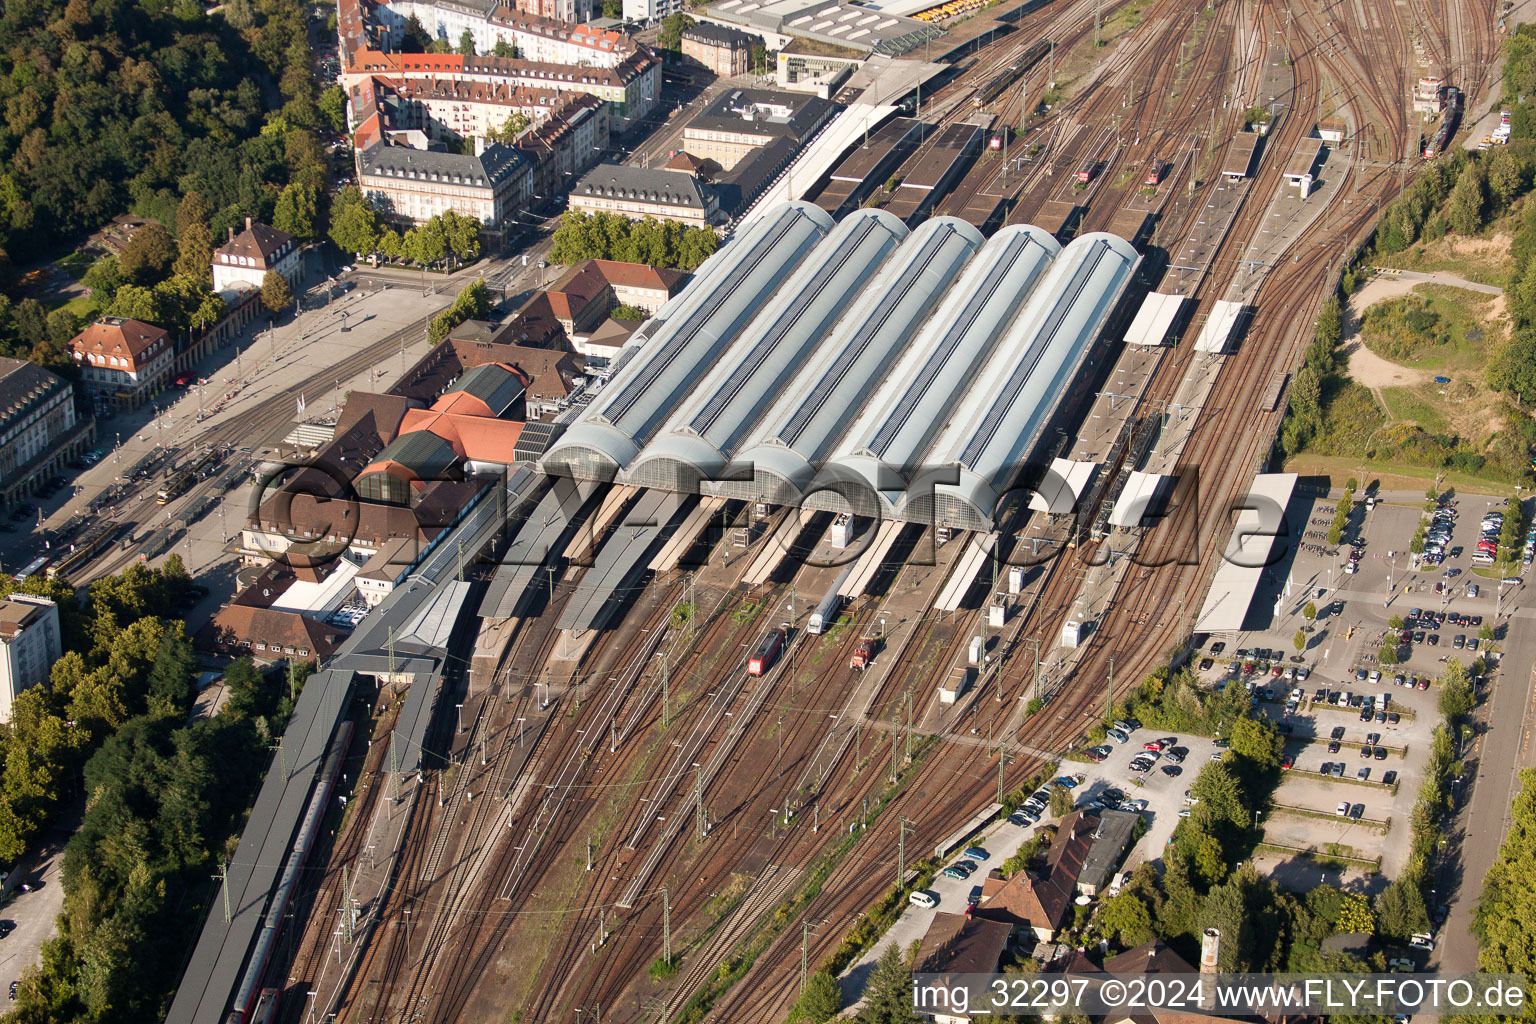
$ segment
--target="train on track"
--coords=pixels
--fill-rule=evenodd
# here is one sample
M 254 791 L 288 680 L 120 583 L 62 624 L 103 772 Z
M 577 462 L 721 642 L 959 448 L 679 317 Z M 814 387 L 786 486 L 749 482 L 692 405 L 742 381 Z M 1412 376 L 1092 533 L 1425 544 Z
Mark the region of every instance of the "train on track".
M 1444 152 L 1450 145 L 1461 120 L 1463 99 L 1461 91 L 1454 87 L 1447 88 L 1447 102 L 1440 127 L 1435 135 L 1423 150 L 1424 159 L 1431 159 Z
M 156 499 L 157 504 L 165 505 L 187 491 L 193 484 L 209 475 L 224 455 L 224 451 L 217 447 L 213 447 L 191 460 L 180 468 L 170 471 L 165 482 L 157 492 Z
M 119 528 L 116 523 L 105 523 L 85 534 L 82 538 L 71 545 L 70 552 L 63 558 L 47 566 L 46 575 L 48 579 L 67 579 L 82 568 L 111 543 Z
M 849 565 L 842 570 L 812 614 L 807 625 L 807 632 L 812 635 L 819 635 L 825 632 L 836 620 L 838 613 L 841 609 L 843 601 L 840 591 L 854 567 Z
M 299 877 L 329 808 L 329 799 L 341 774 L 341 767 L 350 743 L 353 727 L 351 721 L 342 721 L 322 767 L 270 903 L 225 1024 L 264 1024 L 273 1017 L 277 1002 L 277 990 L 260 988 Z
M 747 670 L 749 675 L 760 676 L 766 673 L 776 661 L 782 651 L 785 640 L 785 630 L 776 628 L 768 633 L 759 644 L 748 662 Z
M 973 100 L 973 105 L 979 109 L 999 98 L 1012 84 L 1038 64 L 1050 52 L 1053 42 L 1042 39 L 1028 49 L 1006 69 L 996 75 L 978 90 Z
M 1156 187 L 1160 184 L 1170 165 L 1168 161 L 1159 159 L 1154 159 L 1149 168 L 1144 184 L 1149 187 Z

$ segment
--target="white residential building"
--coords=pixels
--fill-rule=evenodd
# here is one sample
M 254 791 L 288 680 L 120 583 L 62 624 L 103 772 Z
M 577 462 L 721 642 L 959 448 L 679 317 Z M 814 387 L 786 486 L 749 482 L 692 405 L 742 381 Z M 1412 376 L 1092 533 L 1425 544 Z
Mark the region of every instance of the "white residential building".
M 228 241 L 213 252 L 212 264 L 213 288 L 215 292 L 235 292 L 261 288 L 267 271 L 275 270 L 286 278 L 291 286 L 297 286 L 301 267 L 299 247 L 291 235 L 246 217 L 244 230 L 238 234 L 230 227 Z
M 58 609 L 54 602 L 46 598 L 14 592 L 0 603 L 0 722 L 10 722 L 15 697 L 24 690 L 49 680 L 52 664 L 62 656 Z

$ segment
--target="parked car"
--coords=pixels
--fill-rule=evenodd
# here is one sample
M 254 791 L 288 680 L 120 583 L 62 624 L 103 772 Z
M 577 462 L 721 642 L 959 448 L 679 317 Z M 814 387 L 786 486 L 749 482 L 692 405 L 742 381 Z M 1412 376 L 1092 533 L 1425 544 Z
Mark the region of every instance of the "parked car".
M 1381 779 L 1383 785 L 1389 786 L 1394 784 L 1397 780 L 1397 771 L 1387 771 Z
M 921 908 L 930 909 L 936 908 L 939 904 L 940 900 L 937 894 L 926 890 L 916 890 L 909 895 L 909 902 L 913 905 Z
M 1336 808 L 1336 815 L 1342 817 L 1347 817 L 1349 812 L 1350 806 L 1348 801 L 1340 801 Z
M 989 859 L 990 855 L 986 849 L 974 846 L 967 848 L 964 852 L 964 857 L 978 861 L 983 861 Z

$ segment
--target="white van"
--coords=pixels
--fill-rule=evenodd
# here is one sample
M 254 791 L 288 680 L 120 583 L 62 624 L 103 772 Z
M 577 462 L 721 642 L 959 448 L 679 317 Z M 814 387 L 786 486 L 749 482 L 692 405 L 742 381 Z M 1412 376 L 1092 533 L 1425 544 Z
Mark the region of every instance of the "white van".
M 911 893 L 909 897 L 909 902 L 915 906 L 926 909 L 931 909 L 936 908 L 939 904 L 939 898 L 934 894 L 925 890 L 916 890 Z

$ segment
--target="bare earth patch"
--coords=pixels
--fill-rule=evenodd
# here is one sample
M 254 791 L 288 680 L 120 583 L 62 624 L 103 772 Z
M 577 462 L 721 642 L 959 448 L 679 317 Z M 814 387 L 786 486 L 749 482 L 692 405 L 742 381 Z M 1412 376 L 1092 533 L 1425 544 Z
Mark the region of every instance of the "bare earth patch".
M 1450 246 L 1455 253 L 1467 255 L 1507 257 L 1512 243 L 1512 235 L 1501 232 L 1488 239 L 1458 236 L 1449 236 Z
M 1419 384 L 1428 379 L 1428 375 L 1420 371 L 1411 369 L 1389 361 L 1369 351 L 1356 336 L 1345 344 L 1343 351 L 1347 358 L 1349 376 L 1377 393 L 1383 387 L 1406 386 Z

